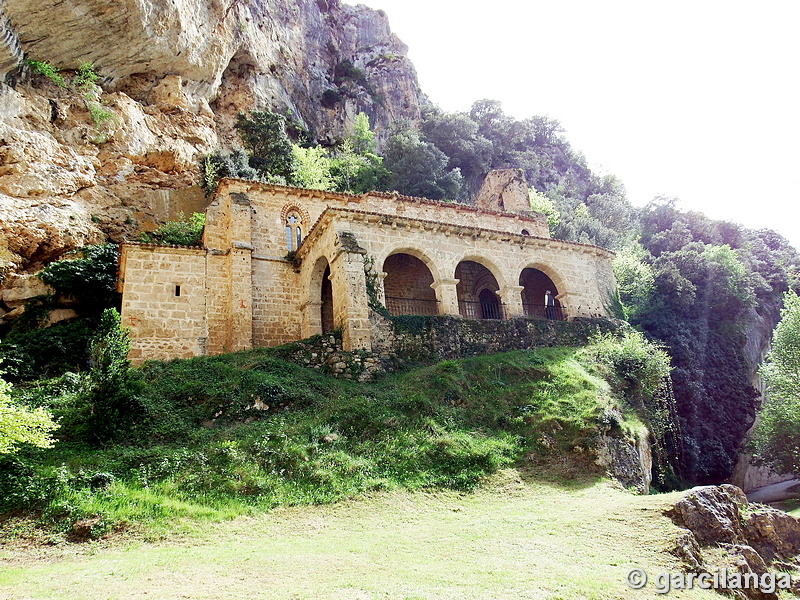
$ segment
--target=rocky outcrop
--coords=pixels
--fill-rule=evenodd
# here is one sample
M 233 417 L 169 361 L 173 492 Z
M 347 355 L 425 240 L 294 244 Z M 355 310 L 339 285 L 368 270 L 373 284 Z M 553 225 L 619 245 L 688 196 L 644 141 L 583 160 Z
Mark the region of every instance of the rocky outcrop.
M 594 450 L 597 456 L 596 463 L 603 468 L 616 480 L 626 488 L 634 490 L 640 494 L 648 494 L 652 478 L 652 451 L 648 440 L 649 432 L 645 430 L 640 432 L 633 439 L 618 432 L 607 431 L 598 437 Z M 622 416 L 617 417 L 621 420 Z
M 237 141 L 232 126 L 237 111 L 267 108 L 291 116 L 321 142 L 334 142 L 347 133 L 357 112 L 366 112 L 379 136 L 398 118 L 418 119 L 423 98 L 404 44 L 391 32 L 386 14 L 360 6 L 348 6 L 336 0 L 215 0 L 199 3 L 188 0 L 71 0 L 61 1 L 5 0 L 0 11 L 0 71 L 11 85 L 0 85 L 0 278 L 11 272 L 32 271 L 70 249 L 108 239 L 116 241 L 171 217 L 205 208 L 203 194 L 193 185 L 198 179 L 200 157 L 213 151 L 227 149 Z M 82 61 L 92 62 L 101 78 L 94 90 L 61 87 L 23 67 L 22 58 L 50 62 L 68 80 Z
M 800 564 L 796 559 L 800 553 L 800 521 L 784 512 L 770 507 L 749 504 L 743 490 L 728 484 L 720 486 L 709 486 L 694 488 L 665 513 L 682 529 L 671 552 L 683 561 L 688 568 L 698 573 L 732 572 L 741 574 L 752 573 L 762 576 L 771 568 L 796 569 Z M 756 588 L 730 591 L 739 597 L 758 599 L 777 599 L 779 595 Z M 703 552 L 704 548 L 723 548 L 725 553 Z

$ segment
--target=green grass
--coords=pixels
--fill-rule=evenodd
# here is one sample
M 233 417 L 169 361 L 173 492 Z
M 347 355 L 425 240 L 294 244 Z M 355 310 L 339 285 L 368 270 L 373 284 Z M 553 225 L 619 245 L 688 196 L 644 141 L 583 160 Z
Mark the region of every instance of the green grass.
M 181 520 L 217 521 L 283 506 L 330 503 L 373 491 L 439 489 L 472 490 L 489 475 L 524 460 L 563 461 L 565 478 L 580 470 L 599 477 L 592 460 L 574 452 L 591 446 L 598 432 L 616 426 L 619 435 L 628 435 L 642 426 L 639 420 L 622 418 L 623 403 L 573 348 L 548 348 L 443 362 L 387 377 L 373 384 L 335 379 L 277 358 L 274 351 L 266 349 L 163 363 L 150 363 L 138 371 L 141 416 L 121 433 L 120 442 L 103 449 L 87 446 L 80 438 L 87 409 L 72 386 L 58 399 L 51 398 L 54 386 L 34 386 L 28 400 L 49 403 L 69 427 L 54 449 L 27 455 L 0 468 L 0 484 L 10 492 L 0 501 L 0 510 L 20 509 L 36 516 L 35 525 L 47 538 L 75 539 L 74 522 L 96 520 L 88 536 L 96 538 L 127 527 L 157 535 Z M 22 535 L 13 522 L 4 526 L 6 535 Z
M 31 548 L 10 545 L 0 549 L 0 596 L 13 600 L 25 598 L 204 598 L 227 599 L 254 598 L 309 600 L 365 599 L 490 600 L 500 599 L 601 600 L 656 597 L 652 586 L 643 591 L 628 590 L 624 575 L 636 565 L 652 575 L 681 568 L 665 550 L 677 529 L 661 512 L 677 495 L 636 497 L 608 483 L 580 477 L 569 486 L 541 483 L 541 473 L 509 469 L 500 471 L 483 487 L 473 492 L 383 492 L 331 505 L 283 508 L 204 526 L 154 544 L 137 541 Z M 673 591 L 669 597 L 692 599 L 719 598 L 710 591 Z

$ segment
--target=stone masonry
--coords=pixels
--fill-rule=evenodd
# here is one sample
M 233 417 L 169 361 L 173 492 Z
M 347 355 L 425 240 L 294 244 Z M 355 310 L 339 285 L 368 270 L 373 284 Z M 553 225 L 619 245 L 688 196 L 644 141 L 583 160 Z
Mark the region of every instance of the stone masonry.
M 543 316 L 541 289 L 552 289 L 562 318 L 610 316 L 609 306 L 615 290 L 610 251 L 593 246 L 551 239 L 544 216 L 528 211 L 527 188 L 519 183 L 516 169 L 509 174 L 489 174 L 498 182 L 499 192 L 483 189 L 481 207 L 375 192 L 357 195 L 286 187 L 232 179 L 223 180 L 207 210 L 202 247 L 183 248 L 127 243 L 121 246 L 119 290 L 123 293 L 122 322 L 131 328 L 132 361 L 186 357 L 283 344 L 339 329 L 345 350 L 372 349 L 374 310 L 396 314 L 446 315 L 464 319 L 510 319 Z

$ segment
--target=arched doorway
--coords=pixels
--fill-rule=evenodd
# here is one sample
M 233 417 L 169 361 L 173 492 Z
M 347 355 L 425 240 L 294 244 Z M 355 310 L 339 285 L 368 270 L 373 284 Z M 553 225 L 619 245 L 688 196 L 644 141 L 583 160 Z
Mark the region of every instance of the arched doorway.
M 462 317 L 470 319 L 499 319 L 503 318 L 502 306 L 497 295 L 499 288 L 497 280 L 490 270 L 485 266 L 477 262 L 467 260 L 459 263 L 455 270 L 455 278 L 459 280 L 456 290 L 458 296 L 459 312 Z
M 306 335 L 311 335 L 330 332 L 334 327 L 334 304 L 332 286 L 330 277 L 331 273 L 330 267 L 326 257 L 322 256 L 317 259 L 311 272 L 308 291 L 308 299 L 307 310 L 309 310 L 307 324 Z
M 550 277 L 540 270 L 533 268 L 524 268 L 520 276 L 519 283 L 523 287 L 522 296 L 523 310 L 526 317 L 544 319 L 565 320 L 564 310 L 558 297 L 560 291 Z
M 483 289 L 479 295 L 480 311 L 481 319 L 501 319 L 501 306 L 497 294 L 488 289 Z
M 320 296 L 321 304 L 320 308 L 322 333 L 325 334 L 334 329 L 334 321 L 333 298 L 332 286 L 330 278 L 330 267 L 326 264 L 321 283 L 321 291 Z
M 417 257 L 404 253 L 391 254 L 384 262 L 383 271 L 387 274 L 383 282 L 387 309 L 392 316 L 403 315 L 439 315 L 438 303 L 435 292 L 431 286 L 434 282 L 433 275 L 425 263 Z

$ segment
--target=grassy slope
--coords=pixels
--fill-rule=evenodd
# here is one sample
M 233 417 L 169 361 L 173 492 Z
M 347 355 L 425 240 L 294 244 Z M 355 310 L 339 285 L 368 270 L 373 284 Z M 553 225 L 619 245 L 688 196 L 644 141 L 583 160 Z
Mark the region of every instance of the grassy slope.
M 176 518 L 221 519 L 277 506 L 331 502 L 369 491 L 438 487 L 469 490 L 485 476 L 526 456 L 562 456 L 591 442 L 609 408 L 618 404 L 606 382 L 591 373 L 571 348 L 549 348 L 439 363 L 390 377 L 371 385 L 333 379 L 281 360 L 264 350 L 151 365 L 143 370 L 143 399 L 149 415 L 134 427 L 126 443 L 100 450 L 77 443 L 60 443 L 52 450 L 40 454 L 38 471 L 45 501 L 33 500 L 32 508 L 41 511 L 43 524 L 62 536 L 70 534 L 72 522 L 103 517 L 93 527 L 94 538 L 124 522 L 164 529 Z M 66 400 L 60 404 L 64 419 L 79 424 L 80 411 Z M 115 480 L 107 487 L 93 490 L 90 484 L 96 473 L 111 473 Z M 613 425 L 631 429 L 640 426 L 634 419 Z M 20 478 L 24 486 L 16 492 L 22 497 L 33 487 Z M 581 459 L 585 468 L 592 469 L 592 461 Z M 252 408 L 269 405 L 268 412 Z
M 30 549 L 10 546 L 0 550 L 0 597 L 12 600 L 27 598 L 163 598 L 204 598 L 225 599 L 258 598 L 304 600 L 379 599 L 545 599 L 549 600 L 655 598 L 653 586 L 644 591 L 629 590 L 623 579 L 630 568 L 638 565 L 652 574 L 679 568 L 673 558 L 664 551 L 675 528 L 660 512 L 676 495 L 639 497 L 594 479 L 576 480 L 568 485 L 542 482 L 539 475 L 508 469 L 494 475 L 488 485 L 474 492 L 382 492 L 326 506 L 278 508 L 269 513 L 206 525 L 190 534 L 153 544 L 134 542 L 106 547 L 101 544 Z M 673 591 L 669 597 L 707 599 L 720 597 L 697 589 L 690 592 Z

